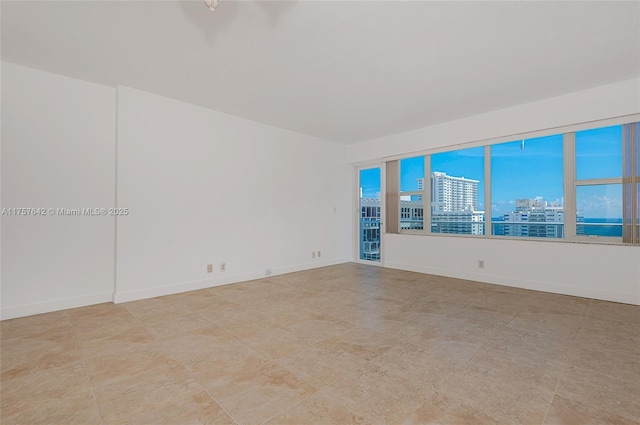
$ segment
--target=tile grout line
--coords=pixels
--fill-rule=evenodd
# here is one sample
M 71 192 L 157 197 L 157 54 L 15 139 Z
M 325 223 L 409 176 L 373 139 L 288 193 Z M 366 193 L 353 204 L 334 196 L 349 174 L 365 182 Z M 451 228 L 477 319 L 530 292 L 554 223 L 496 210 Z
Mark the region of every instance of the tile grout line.
M 101 424 L 104 425 L 105 421 L 104 415 L 95 395 L 94 388 L 89 377 L 86 365 L 84 356 L 79 348 L 76 332 L 75 326 L 71 318 L 69 310 L 67 308 L 66 313 L 72 328 L 73 337 L 81 360 L 85 377 L 85 380 L 91 392 L 93 398 L 94 404 L 100 416 Z
M 187 371 L 189 375 L 194 381 L 198 383 L 204 392 L 229 416 L 236 425 L 243 425 L 240 421 L 235 418 L 224 406 L 224 405 L 217 400 L 202 384 L 192 373 L 187 367 Z
M 553 402 L 557 394 L 557 392 L 560 382 L 562 378 L 562 373 L 558 378 L 554 390 L 553 394 L 550 400 L 544 416 L 542 420 L 541 425 L 544 425 L 545 423 L 551 408 Z
M 267 424 L 269 421 L 282 414 L 286 411 L 288 411 L 292 410 L 296 407 L 309 399 L 320 391 L 320 389 L 316 389 L 315 391 L 306 397 L 304 397 L 300 400 L 291 406 L 290 406 L 282 411 L 275 414 L 269 417 L 263 421 L 261 421 L 261 425 Z
M 567 369 L 563 367 L 563 372 L 559 374 L 554 391 L 542 421 L 541 425 L 544 425 L 546 421 L 552 405 L 555 398 L 558 394 L 557 393 L 560 383 Z M 568 348 L 568 352 L 572 351 L 578 334 L 582 326 L 586 313 L 586 312 L 589 307 L 588 303 L 581 315 L 580 323 L 578 325 L 574 335 Z M 576 367 L 570 364 L 569 367 Z
M 636 381 L 630 381 L 626 379 L 620 378 L 621 377 L 611 375 L 591 369 L 586 368 L 577 366 L 573 366 L 571 367 L 577 370 L 589 372 L 593 374 L 596 374 L 607 378 L 626 383 L 633 384 L 638 384 L 638 382 Z
M 128 309 L 126 305 L 124 307 L 141 326 L 154 337 L 154 342 L 158 342 L 161 348 L 182 367 L 183 366 L 189 377 L 194 380 L 211 399 L 229 416 L 236 425 L 243 425 L 238 420 L 231 415 L 219 401 L 215 399 L 196 377 L 195 377 L 191 371 L 182 361 L 177 359 L 173 356 L 163 340 L 157 336 L 157 334 L 150 329 L 136 314 Z M 209 323 L 215 326 L 218 326 L 216 325 L 199 312 L 196 312 L 196 315 L 202 318 Z M 237 338 L 223 329 L 227 333 L 234 338 Z
M 584 371 L 618 381 L 631 384 L 638 384 L 634 381 L 629 381 L 597 371 L 576 366 L 572 367 L 577 370 Z M 611 412 L 611 411 L 603 408 L 597 407 L 598 410 L 613 414 L 617 416 L 623 417 L 627 417 L 623 414 Z M 627 418 L 632 420 L 635 418 Z
M 242 425 L 242 423 L 233 416 L 207 389 L 190 370 L 190 368 L 184 365 L 182 361 L 174 358 L 163 339 L 154 332 L 134 313 L 128 309 L 127 310 L 144 329 L 152 335 L 162 348 L 165 351 L 180 364 L 180 366 L 184 368 L 190 378 L 199 385 L 202 389 L 231 419 L 236 425 Z M 216 324 L 201 312 L 197 311 L 196 310 L 195 315 L 203 319 L 211 325 L 219 328 L 231 337 L 245 345 L 247 345 L 234 335 L 222 327 Z

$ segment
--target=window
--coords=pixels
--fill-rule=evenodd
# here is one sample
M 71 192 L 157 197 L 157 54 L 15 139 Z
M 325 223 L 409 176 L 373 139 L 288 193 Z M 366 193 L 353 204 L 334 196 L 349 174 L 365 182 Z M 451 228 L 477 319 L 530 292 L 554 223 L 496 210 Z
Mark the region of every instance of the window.
M 564 238 L 563 171 L 563 135 L 555 135 L 492 145 L 491 149 L 492 221 L 494 235 L 503 236 L 547 238 Z
M 575 163 L 576 175 L 575 179 L 576 209 L 576 235 L 580 236 L 601 237 L 622 237 L 623 204 L 622 187 L 622 133 L 623 127 L 620 125 L 575 132 Z
M 611 178 L 622 178 L 622 125 L 575 132 L 576 179 L 581 180 Z
M 424 216 L 425 170 L 425 156 L 420 156 L 400 160 L 400 230 L 420 230 L 424 229 Z
M 430 161 L 431 167 L 430 179 L 431 205 L 431 233 L 467 234 L 482 235 L 484 231 L 484 147 L 478 147 L 447 152 L 431 155 Z
M 640 122 L 617 125 L 455 150 L 396 160 L 388 162 L 388 195 L 389 202 L 398 202 L 393 208 L 391 232 L 406 231 L 427 234 L 457 234 L 546 239 L 595 240 L 640 244 Z
M 579 185 L 576 189 L 577 217 L 577 235 L 595 236 L 604 237 L 622 237 L 622 184 L 609 184 L 607 185 Z

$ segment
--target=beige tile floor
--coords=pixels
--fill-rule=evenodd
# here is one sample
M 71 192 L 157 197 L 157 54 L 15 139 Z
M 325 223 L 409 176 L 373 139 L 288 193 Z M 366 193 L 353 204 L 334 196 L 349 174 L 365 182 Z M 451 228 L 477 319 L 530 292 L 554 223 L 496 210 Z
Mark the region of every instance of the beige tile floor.
M 1 424 L 297 424 L 640 424 L 640 307 L 536 292 L 354 264 L 347 264 L 119 305 L 106 304 L 5 321 L 1 324 Z

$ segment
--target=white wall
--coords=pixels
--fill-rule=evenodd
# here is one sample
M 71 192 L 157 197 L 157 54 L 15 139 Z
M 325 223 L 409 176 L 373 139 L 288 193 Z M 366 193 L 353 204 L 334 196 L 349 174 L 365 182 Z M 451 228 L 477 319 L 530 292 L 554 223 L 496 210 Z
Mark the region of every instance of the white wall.
M 346 160 L 347 147 L 216 112 L 192 105 L 125 87 L 118 87 L 118 206 L 131 210 L 130 216 L 118 218 L 117 228 L 117 273 L 116 302 L 171 293 L 264 276 L 266 269 L 273 269 L 273 274 L 350 261 L 352 249 L 352 204 L 351 169 Z M 314 250 L 323 252 L 320 259 L 311 259 Z M 206 274 L 206 266 L 214 263 L 214 273 Z M 220 262 L 226 262 L 226 272 L 219 272 Z
M 389 267 L 468 279 L 511 286 L 636 304 L 640 304 L 640 246 L 599 245 L 543 241 L 480 239 L 461 237 L 405 235 L 388 234 L 383 236 L 384 265 Z M 606 86 L 458 120 L 350 146 L 349 160 L 355 163 L 487 139 L 640 113 L 640 79 L 634 79 Z M 478 259 L 485 259 L 485 270 L 477 269 Z
M 485 240 L 475 238 L 387 234 L 383 240 L 385 260 L 385 266 L 400 269 L 549 292 L 628 303 L 640 304 L 640 248 L 625 246 L 608 246 L 580 243 L 565 243 L 541 241 L 514 241 L 493 239 Z M 478 259 L 485 260 L 485 269 L 478 269 Z
M 130 215 L 119 218 L 86 216 L 2 217 L 1 318 L 5 319 L 114 300 L 118 302 L 189 290 L 264 276 L 268 268 L 275 274 L 350 261 L 352 248 L 352 205 L 351 168 L 347 162 L 345 146 L 252 122 L 125 87 L 111 88 L 2 62 L 2 208 L 33 207 L 76 209 L 117 206 L 130 209 Z M 208 263 L 215 264 L 214 274 L 205 273 Z M 322 251 L 321 258 L 311 259 L 311 251 Z M 219 263 L 226 262 L 226 272 L 219 272 Z
M 1 166 L 2 182 L 1 208 L 33 207 L 56 208 L 110 207 L 114 205 L 115 157 L 115 89 L 2 62 Z M 3 319 L 108 301 L 112 299 L 114 276 L 114 219 L 109 217 L 69 216 L 5 216 L 1 217 L 2 242 L 1 277 L 1 315 Z

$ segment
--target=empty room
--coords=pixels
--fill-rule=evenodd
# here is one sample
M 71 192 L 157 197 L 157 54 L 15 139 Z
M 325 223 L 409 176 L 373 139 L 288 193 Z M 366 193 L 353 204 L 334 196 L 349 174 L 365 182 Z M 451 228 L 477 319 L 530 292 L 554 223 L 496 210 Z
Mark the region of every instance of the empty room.
M 158 425 L 446 424 L 565 425 L 640 424 L 640 1 L 244 1 L 240 0 L 146 1 L 1 1 L 0 420 L 1 424 Z

